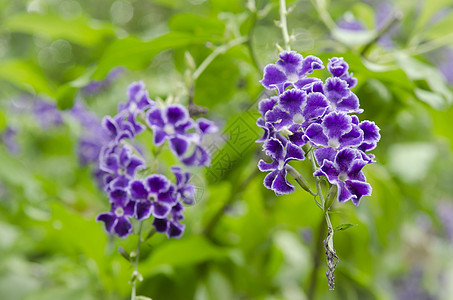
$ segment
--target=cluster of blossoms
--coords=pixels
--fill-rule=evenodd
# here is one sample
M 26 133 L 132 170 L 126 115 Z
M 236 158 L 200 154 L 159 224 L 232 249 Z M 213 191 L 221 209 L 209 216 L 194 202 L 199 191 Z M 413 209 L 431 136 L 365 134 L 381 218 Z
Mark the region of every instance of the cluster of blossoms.
M 291 160 L 305 160 L 305 154 L 301 147 L 308 143 L 313 149 L 316 160 L 320 167 L 314 172 L 313 176 L 325 176 L 330 183 L 338 187 L 337 201 L 342 202 L 350 200 L 357 206 L 363 195 L 371 195 L 371 187 L 367 182 L 362 170 L 365 165 L 374 162 L 374 155 L 367 152 L 375 148 L 380 138 L 379 129 L 372 121 L 360 121 L 356 115 L 364 111 L 359 108 L 359 99 L 350 89 L 356 85 L 357 81 L 348 70 L 350 66 L 341 58 L 335 57 L 330 59 L 327 68 L 331 75 L 324 81 L 315 77 L 306 77 L 316 69 L 324 69 L 322 61 L 313 55 L 305 57 L 294 51 L 280 53 L 277 63 L 266 65 L 261 83 L 266 89 L 279 91 L 277 96 L 261 100 L 259 104 L 260 117 L 256 124 L 264 130 L 264 136 L 256 142 L 264 142 L 263 149 L 272 159 L 271 164 L 260 160 L 258 166 L 261 171 L 272 171 L 264 178 L 264 186 L 274 191 L 276 195 L 288 194 L 294 192 L 294 186 L 286 179 L 287 171 L 285 167 Z
M 158 233 L 166 233 L 168 237 L 181 237 L 185 226 L 179 222 L 183 219 L 184 204 L 193 204 L 196 190 L 190 180 L 191 174 L 180 166 L 174 166 L 169 169 L 175 178 L 175 184 L 163 174 L 146 174 L 147 166 L 141 149 L 134 144 L 134 139 L 148 127 L 153 133 L 153 141 L 156 147 L 162 147 L 167 140 L 170 150 L 184 165 L 200 167 L 210 165 L 210 156 L 202 144 L 203 137 L 207 134 L 215 132 L 217 128 L 211 121 L 201 118 L 193 121 L 184 105 L 173 104 L 162 107 L 149 98 L 143 82 L 133 82 L 128 89 L 128 101 L 118 105 L 118 113 L 114 116 L 105 116 L 101 122 L 94 116 L 86 111 L 80 103 L 75 105 L 72 112 L 86 130 L 79 143 L 79 156 L 82 163 L 97 163 L 95 174 L 99 184 L 110 200 L 111 211 L 98 215 L 97 220 L 105 223 L 106 230 L 123 238 L 132 233 L 131 218 L 141 221 L 153 217 L 153 225 Z

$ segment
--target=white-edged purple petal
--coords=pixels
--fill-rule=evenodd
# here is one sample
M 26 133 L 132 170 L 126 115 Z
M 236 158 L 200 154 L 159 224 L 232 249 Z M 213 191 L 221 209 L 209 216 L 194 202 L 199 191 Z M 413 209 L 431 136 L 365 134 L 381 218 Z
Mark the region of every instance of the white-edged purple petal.
M 276 88 L 280 91 L 283 92 L 284 88 L 283 87 L 287 79 L 287 77 L 283 71 L 278 68 L 277 69 L 277 65 L 269 64 L 265 67 L 264 71 L 263 78 L 260 82 L 266 89 L 272 90 Z
M 269 189 L 272 189 L 272 184 L 276 177 L 279 171 L 277 170 L 275 170 L 266 175 L 263 182 L 265 187 Z
M 258 104 L 258 110 L 262 117 L 264 117 L 267 111 L 271 110 L 278 101 L 278 97 L 274 96 L 270 98 L 268 98 L 262 99 Z
M 370 196 L 372 192 L 372 188 L 370 184 L 365 182 L 354 180 L 349 180 L 345 182 L 345 184 L 350 193 L 353 195 L 352 200 L 352 201 L 355 206 L 358 206 L 361 198 L 366 195 Z
M 345 97 L 349 96 L 350 92 L 347 82 L 337 77 L 328 77 L 324 85 L 324 93 L 328 99 L 331 103 L 334 109 L 336 109 L 338 105 L 339 102 Z
M 315 69 L 322 69 L 324 68 L 323 63 L 318 57 L 311 55 L 307 55 L 309 56 L 306 56 L 302 63 L 302 67 L 300 71 L 299 72 L 299 76 L 307 76 L 307 75 L 312 73 Z
M 279 106 L 275 106 L 272 110 L 268 111 L 265 116 L 265 121 L 272 124 L 277 131 L 281 130 L 282 128 L 286 126 L 290 126 L 292 123 L 292 118 L 290 114 L 282 110 Z
M 345 74 L 347 74 L 349 66 L 348 65 L 344 60 L 343 57 L 333 57 L 331 58 L 330 58 L 328 63 L 327 66 L 328 71 L 334 76 L 339 77 Z
M 185 227 L 183 224 L 175 223 L 177 222 L 170 222 L 172 221 L 168 222 L 169 226 L 167 230 L 167 234 L 168 238 L 180 238 L 182 235 L 184 231 Z
M 152 209 L 153 207 L 152 212 L 153 216 L 157 218 L 163 218 L 167 216 L 171 209 L 171 206 L 165 203 L 157 202 L 153 202 Z
M 301 114 L 302 110 L 306 103 L 306 93 L 303 91 L 296 89 L 291 89 L 284 92 L 284 93 L 280 95 L 279 103 L 279 107 L 293 116 L 296 114 Z
M 323 116 L 326 112 L 329 107 L 329 104 L 326 97 L 321 93 L 315 92 L 308 94 L 307 99 L 307 104 L 304 109 L 303 111 L 303 115 L 306 121 L 311 122 Z
M 187 151 L 189 147 L 189 141 L 183 136 L 175 136 L 169 139 L 169 147 L 173 154 L 179 157 L 183 156 Z
M 165 127 L 165 122 L 163 116 L 162 110 L 156 107 L 157 108 L 153 108 L 147 111 L 146 118 L 146 123 L 151 127 L 158 127 L 163 129 L 164 125 Z
M 151 193 L 156 194 L 161 193 L 167 191 L 170 187 L 171 183 L 164 175 L 158 174 L 153 174 L 146 177 L 145 181 L 145 185 Z
M 119 217 L 117 220 L 116 224 L 114 225 L 113 230 L 120 238 L 124 238 L 130 234 L 132 233 L 132 225 L 127 217 Z
M 126 191 L 122 189 L 115 189 L 109 193 L 109 198 L 110 202 L 115 204 L 116 205 L 121 206 L 125 206 L 128 200 L 128 195 Z
M 337 186 L 338 187 L 337 198 L 338 202 L 343 203 L 351 199 L 353 196 L 347 187 L 345 182 L 341 181 L 338 181 Z
M 111 233 L 113 227 L 115 223 L 117 218 L 116 217 L 113 213 L 109 212 L 107 213 L 102 213 L 97 216 L 96 221 L 99 221 L 104 222 L 105 226 L 107 232 Z
M 335 150 L 329 147 L 327 148 L 322 148 L 314 149 L 314 155 L 319 166 L 320 165 L 321 166 L 322 165 L 324 160 L 328 160 L 332 162 L 333 162 L 335 158 L 336 152 Z
M 148 200 L 140 200 L 142 201 L 137 201 L 135 205 L 135 216 L 137 220 L 143 220 L 149 218 L 151 214 L 151 207 L 155 204 Z
M 185 123 L 189 117 L 189 113 L 185 107 L 179 104 L 172 104 L 167 107 L 165 111 L 165 116 L 168 123 L 173 125 L 176 126 L 179 124 Z
M 339 173 L 343 173 L 347 174 L 350 166 L 351 166 L 353 162 L 357 157 L 358 153 L 357 150 L 349 149 L 350 148 L 346 148 L 341 150 L 337 153 L 337 154 L 335 158 L 335 164 L 337 165 Z
M 153 224 L 154 228 L 155 228 L 156 232 L 161 233 L 165 233 L 167 230 L 168 224 L 168 220 L 165 218 L 159 218 L 155 217 L 152 224 Z
M 129 191 L 132 199 L 137 200 L 143 200 L 148 198 L 149 192 L 146 188 L 145 185 L 142 180 L 136 179 L 132 181 L 131 181 L 129 185 Z
M 286 149 L 285 164 L 292 160 L 303 160 L 305 159 L 305 155 L 303 150 L 299 147 L 295 145 L 290 142 L 289 141 L 286 145 Z
M 305 134 L 311 143 L 316 146 L 323 146 L 327 147 L 329 141 L 328 137 L 324 134 L 323 128 L 320 124 L 314 123 L 313 122 L 306 130 Z
M 286 169 L 282 169 L 281 171 L 278 171 L 274 180 L 272 183 L 271 189 L 274 190 L 274 191 L 277 196 L 285 194 L 289 194 L 293 192 L 295 189 L 293 185 L 287 181 L 286 176 Z
M 323 118 L 322 125 L 324 129 L 325 134 L 329 137 L 329 143 L 333 142 L 338 143 L 342 135 L 350 131 L 352 127 L 351 121 L 352 121 L 350 116 L 343 113 L 337 112 L 331 112 Z M 338 145 L 328 145 L 334 148 L 338 148 Z
M 278 161 L 275 160 L 271 163 L 266 163 L 265 161 L 261 160 L 258 163 L 258 167 L 261 172 L 270 171 L 274 170 L 278 168 Z
M 264 149 L 266 154 L 276 160 L 283 160 L 284 158 L 284 148 L 282 143 L 278 140 L 274 138 L 269 139 L 265 144 L 264 142 L 263 149 Z

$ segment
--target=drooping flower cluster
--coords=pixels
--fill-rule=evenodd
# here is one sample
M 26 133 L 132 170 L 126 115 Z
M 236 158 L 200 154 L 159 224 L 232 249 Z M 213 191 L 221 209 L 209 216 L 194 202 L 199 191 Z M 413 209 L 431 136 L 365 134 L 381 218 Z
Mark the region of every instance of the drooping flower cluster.
M 294 51 L 280 53 L 278 62 L 266 66 L 261 84 L 269 90 L 277 90 L 278 95 L 260 101 L 259 106 L 260 117 L 256 124 L 264 130 L 264 135 L 256 142 L 264 142 L 263 149 L 272 160 L 271 164 L 261 160 L 258 164 L 260 171 L 272 171 L 265 177 L 264 185 L 274 191 L 276 195 L 288 194 L 294 192 L 294 187 L 286 178 L 286 164 L 292 160 L 305 160 L 305 154 L 301 147 L 307 144 L 314 148 L 314 154 L 317 162 L 320 167 L 314 172 L 314 176 L 325 176 L 330 183 L 338 187 L 338 202 L 344 202 L 351 200 L 357 206 L 363 195 L 371 195 L 371 187 L 367 182 L 362 170 L 365 165 L 374 162 L 374 155 L 367 152 L 375 148 L 380 138 L 379 129 L 372 121 L 360 121 L 356 115 L 364 111 L 359 106 L 359 99 L 350 89 L 356 85 L 357 81 L 349 71 L 349 66 L 342 58 L 334 57 L 329 60 L 327 68 L 331 75 L 324 81 L 316 77 L 307 77 L 315 70 L 324 68 L 322 61 L 313 55 L 305 57 Z
M 80 105 L 76 104 L 72 112 L 87 130 L 96 133 L 83 135 L 79 145 L 80 162 L 87 163 L 96 161 L 97 165 L 95 173 L 100 186 L 108 196 L 111 207 L 110 211 L 98 215 L 97 220 L 104 222 L 107 231 L 123 238 L 132 233 L 132 218 L 140 221 L 153 217 L 153 225 L 158 233 L 166 233 L 168 237 L 179 237 L 183 234 L 184 226 L 181 222 L 183 218 L 184 204 L 194 204 L 195 188 L 190 181 L 191 173 L 178 166 L 173 166 L 170 170 L 175 178 L 175 184 L 163 174 L 146 174 L 152 165 L 147 166 L 141 150 L 135 143 L 135 138 L 147 128 L 153 132 L 153 139 L 155 147 L 162 147 L 167 140 L 173 154 L 186 166 L 207 166 L 210 162 L 210 156 L 202 144 L 203 136 L 218 130 L 212 121 L 204 119 L 193 120 L 184 106 L 177 104 L 173 104 L 162 107 L 149 98 L 143 82 L 133 82 L 128 89 L 128 101 L 118 105 L 118 113 L 114 116 L 105 116 L 101 124 Z

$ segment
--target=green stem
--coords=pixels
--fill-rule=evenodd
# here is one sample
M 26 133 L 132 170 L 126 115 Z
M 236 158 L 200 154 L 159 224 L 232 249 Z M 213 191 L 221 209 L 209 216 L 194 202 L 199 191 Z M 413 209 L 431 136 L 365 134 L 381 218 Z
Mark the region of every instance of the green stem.
M 287 22 L 286 15 L 287 17 L 286 1 L 284 0 L 280 0 L 279 2 L 280 22 L 279 26 L 281 27 L 283 38 L 285 45 L 285 49 L 290 52 L 290 37 L 288 33 Z
M 312 0 L 313 4 L 319 15 L 322 21 L 325 25 L 331 32 L 336 28 L 336 24 L 330 15 L 327 9 L 327 4 L 325 0 Z
M 194 72 L 192 78 L 194 82 L 198 79 L 198 78 L 204 71 L 215 58 L 219 55 L 224 53 L 230 49 L 236 46 L 244 43 L 248 41 L 248 37 L 240 37 L 228 42 L 228 43 L 218 47 L 207 57 Z
M 139 260 L 140 256 L 141 236 L 142 229 L 143 225 L 143 221 L 140 221 L 138 229 L 138 240 L 137 247 L 135 255 L 135 259 L 133 264 L 134 268 L 131 279 L 132 288 L 131 295 L 131 300 L 135 300 L 137 299 L 136 292 L 136 287 L 137 279 L 139 279 L 141 275 L 139 274 L 138 269 Z
M 373 39 L 364 46 L 360 54 L 363 56 L 366 55 L 370 48 L 389 30 L 398 22 L 402 19 L 402 15 L 401 12 L 398 12 L 394 13 L 390 16 L 385 24 L 379 31 Z

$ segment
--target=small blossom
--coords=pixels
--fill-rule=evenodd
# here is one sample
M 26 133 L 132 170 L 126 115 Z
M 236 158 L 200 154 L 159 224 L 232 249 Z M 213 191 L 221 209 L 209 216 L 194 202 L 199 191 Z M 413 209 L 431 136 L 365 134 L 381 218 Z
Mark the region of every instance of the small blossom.
M 319 58 L 310 55 L 304 58 L 302 55 L 294 51 L 286 51 L 281 53 L 280 53 L 278 61 L 274 64 L 270 64 L 265 67 L 264 72 L 263 79 L 260 81 L 264 87 L 271 90 L 276 88 L 280 94 L 289 86 L 300 88 L 319 79 L 315 78 L 307 78 L 307 75 L 311 74 L 315 69 L 320 69 L 324 68 L 322 62 Z
M 183 171 L 181 167 L 177 166 L 174 166 L 170 168 L 171 172 L 175 175 L 176 179 L 176 191 L 178 195 L 178 199 L 179 197 L 184 203 L 189 204 L 193 204 L 194 202 L 194 198 L 196 190 L 195 191 L 195 186 L 193 184 L 189 183 L 190 177 L 190 172 L 186 171 Z
M 261 171 L 272 171 L 264 178 L 264 184 L 266 188 L 274 190 L 276 195 L 288 194 L 294 192 L 294 186 L 286 180 L 286 176 L 287 172 L 285 167 L 288 162 L 292 160 L 304 160 L 305 156 L 303 151 L 298 147 L 290 142 L 287 143 L 285 148 L 279 140 L 272 138 L 263 145 L 267 155 L 271 157 L 273 161 L 271 163 L 267 163 L 262 160 L 259 161 L 258 166 Z
M 178 221 L 183 220 L 184 217 L 182 213 L 184 209 L 184 207 L 180 202 L 176 202 L 172 207 L 169 214 L 164 218 L 154 218 L 153 225 L 158 233 L 166 233 L 168 238 L 177 238 L 181 237 L 184 231 L 185 226 Z
M 337 153 L 333 162 L 324 158 L 322 166 L 318 170 L 314 172 L 313 176 L 325 176 L 331 184 L 336 184 L 338 188 L 337 200 L 342 203 L 351 200 L 354 205 L 358 206 L 361 198 L 365 195 L 371 195 L 371 186 L 365 182 L 366 179 L 362 172 L 362 168 L 368 163 L 362 159 L 360 154 L 357 150 L 346 148 Z

